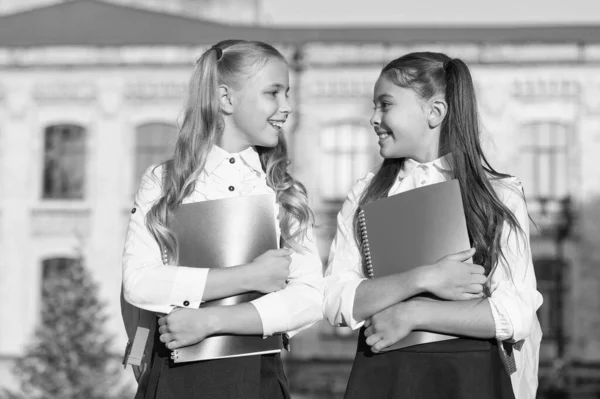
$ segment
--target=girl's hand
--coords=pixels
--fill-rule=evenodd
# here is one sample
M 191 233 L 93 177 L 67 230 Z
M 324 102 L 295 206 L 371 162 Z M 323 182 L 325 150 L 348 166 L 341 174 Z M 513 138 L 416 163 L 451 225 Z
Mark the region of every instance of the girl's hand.
M 268 293 L 279 290 L 284 288 L 290 273 L 289 267 L 291 263 L 291 256 L 294 250 L 286 248 L 270 250 L 257 257 L 249 265 L 251 275 L 253 290 L 264 293 Z
M 483 296 L 483 285 L 486 281 L 485 272 L 484 268 L 481 266 L 464 262 L 471 258 L 476 251 L 472 248 L 469 250 L 446 256 L 433 265 L 422 267 L 422 278 L 425 289 L 440 298 L 448 300 L 466 300 L 480 298 Z
M 411 305 L 410 301 L 405 301 L 394 305 L 383 310 L 365 321 L 365 328 L 366 343 L 370 346 L 373 353 L 385 352 L 391 346 L 407 336 L 415 327 L 415 318 L 411 310 Z
M 164 343 L 167 348 L 171 350 L 192 345 L 202 341 L 208 336 L 215 333 L 214 325 L 214 321 L 210 314 L 210 309 L 194 309 L 176 308 L 169 314 L 163 317 L 158 320 L 160 337 L 160 341 Z

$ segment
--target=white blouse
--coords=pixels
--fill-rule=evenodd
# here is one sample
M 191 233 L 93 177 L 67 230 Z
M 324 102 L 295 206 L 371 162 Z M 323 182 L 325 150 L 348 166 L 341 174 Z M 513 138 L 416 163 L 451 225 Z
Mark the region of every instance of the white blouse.
M 496 336 L 498 340 L 516 342 L 525 338 L 529 335 L 533 322 L 537 323 L 536 312 L 542 303 L 542 296 L 537 290 L 529 243 L 529 223 L 526 205 L 522 197 L 522 186 L 515 177 L 491 182 L 501 200 L 514 214 L 525 234 L 509 233 L 508 225 L 504 224 L 502 242 L 505 259 L 501 259 L 490 281 L 491 295 L 488 299 L 490 303 L 495 324 Z M 337 217 L 337 232 L 332 244 L 325 276 L 324 315 L 332 325 L 345 325 L 355 329 L 359 328 L 364 324 L 364 320 L 354 320 L 353 315 L 354 299 L 357 287 L 366 277 L 361 262 L 361 257 L 354 238 L 353 220 L 360 196 L 374 176 L 370 172 L 366 177 L 358 181 L 350 193 Z M 422 164 L 410 159 L 405 162 L 395 183 L 389 191 L 389 196 L 420 187 L 449 180 L 454 177 L 452 170 L 452 156 L 448 155 L 431 162 Z
M 162 264 L 160 248 L 145 224 L 145 217 L 150 208 L 161 197 L 161 182 L 162 166 L 150 168 L 145 172 L 134 202 L 125 243 L 122 266 L 124 298 L 130 303 L 140 308 L 159 313 L 169 313 L 176 305 L 198 308 L 201 303 L 209 269 L 204 268 L 168 265 Z M 251 302 L 259 312 L 265 336 L 287 332 L 291 336 L 322 318 L 321 308 L 323 289 L 322 267 L 312 227 L 301 244 L 308 249 L 302 253 L 293 252 L 290 268 L 289 282 L 284 289 L 263 296 Z M 251 147 L 237 154 L 230 154 L 215 145 L 208 156 L 205 168 L 195 185 L 195 191 L 182 202 L 189 203 L 233 197 L 275 193 L 267 184 L 258 153 Z M 274 218 L 278 216 L 279 206 L 274 203 Z M 281 233 L 276 222 L 278 238 Z

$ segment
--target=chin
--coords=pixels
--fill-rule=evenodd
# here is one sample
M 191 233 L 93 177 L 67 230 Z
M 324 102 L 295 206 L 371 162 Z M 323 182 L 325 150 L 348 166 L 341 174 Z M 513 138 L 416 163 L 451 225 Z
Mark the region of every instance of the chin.
M 398 151 L 394 151 L 394 148 L 389 148 L 385 146 L 381 147 L 379 152 L 382 157 L 386 159 L 389 159 L 402 158 L 407 156 Z
M 267 140 L 263 140 L 259 145 L 259 146 L 266 147 L 274 147 L 278 145 L 279 139 L 280 138 L 276 137 L 275 138 Z

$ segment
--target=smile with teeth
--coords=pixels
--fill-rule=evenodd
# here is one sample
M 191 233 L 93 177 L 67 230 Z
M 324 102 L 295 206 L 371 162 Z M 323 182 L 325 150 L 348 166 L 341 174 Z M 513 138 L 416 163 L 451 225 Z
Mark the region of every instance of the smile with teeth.
M 391 134 L 387 132 L 378 132 L 377 134 L 379 138 L 379 141 L 382 141 L 391 136 Z
M 268 120 L 268 123 L 274 127 L 275 128 L 279 130 L 281 130 L 283 125 L 285 121 Z

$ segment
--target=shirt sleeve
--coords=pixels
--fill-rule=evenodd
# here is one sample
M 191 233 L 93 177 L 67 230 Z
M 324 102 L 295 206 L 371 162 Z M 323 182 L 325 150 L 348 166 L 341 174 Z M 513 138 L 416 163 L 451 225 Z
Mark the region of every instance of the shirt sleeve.
M 362 265 L 362 258 L 354 236 L 354 215 L 357 208 L 360 196 L 374 175 L 370 173 L 364 178 L 359 180 L 348 195 L 341 210 L 337 216 L 337 230 L 331 246 L 328 263 L 324 279 L 325 285 L 323 305 L 323 314 L 332 326 L 347 326 L 353 329 L 358 329 L 364 324 L 364 320 L 355 320 L 353 316 L 354 301 L 357 287 L 366 277 Z
M 186 306 L 198 308 L 202 299 L 208 273 L 208 269 L 169 265 L 163 265 L 161 251 L 158 244 L 146 226 L 145 221 L 147 213 L 153 205 L 161 196 L 161 173 L 162 168 L 153 166 L 144 173 L 139 190 L 136 194 L 127 232 L 122 261 L 123 292 L 125 300 L 136 307 L 160 313 L 168 313 L 176 306 Z
M 517 179 L 511 178 L 494 184 L 500 185 L 497 191 L 504 204 L 512 211 L 523 232 L 509 229 L 509 224 L 504 223 L 501 240 L 504 257 L 500 257 L 496 268 L 491 277 L 489 302 L 491 307 L 496 329 L 496 338 L 501 341 L 518 342 L 529 336 L 532 326 L 537 319 L 536 312 L 543 302 L 542 296 L 537 290 L 529 240 L 529 223 L 528 214 L 521 184 Z
M 285 288 L 279 291 L 273 292 L 251 301 L 259 313 L 262 323 L 264 337 L 278 333 L 287 333 L 290 337 L 302 330 L 309 327 L 323 317 L 321 307 L 323 292 L 323 275 L 322 266 L 313 230 L 309 228 L 302 244 L 305 248 L 304 252 L 294 252 L 291 257 L 289 281 Z

